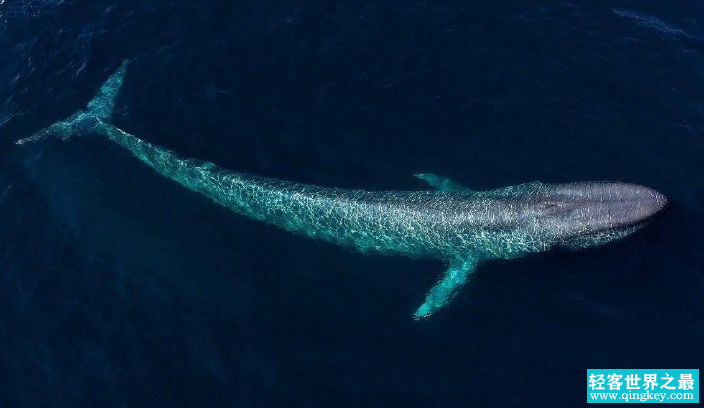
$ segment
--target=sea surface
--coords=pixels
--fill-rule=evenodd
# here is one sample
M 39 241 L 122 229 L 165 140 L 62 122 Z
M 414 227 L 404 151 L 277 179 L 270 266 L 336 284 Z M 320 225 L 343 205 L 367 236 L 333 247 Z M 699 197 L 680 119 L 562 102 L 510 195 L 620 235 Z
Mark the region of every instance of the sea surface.
M 575 406 L 582 403 L 586 368 L 701 368 L 704 357 L 704 3 L 692 1 L 462 1 L 0 0 L 0 407 L 454 407 Z M 113 122 L 146 141 L 234 170 L 323 186 L 380 190 L 425 190 L 413 173 L 433 171 L 479 191 L 532 181 L 555 182 L 614 180 L 644 184 L 670 196 L 672 207 L 664 216 L 627 240 L 589 251 L 550 253 L 521 260 L 485 263 L 447 309 L 420 323 L 410 317 L 446 266 L 440 262 L 365 255 L 291 234 L 238 216 L 160 176 L 105 139 L 91 138 L 17 146 L 13 143 L 81 109 L 124 58 L 131 61 Z

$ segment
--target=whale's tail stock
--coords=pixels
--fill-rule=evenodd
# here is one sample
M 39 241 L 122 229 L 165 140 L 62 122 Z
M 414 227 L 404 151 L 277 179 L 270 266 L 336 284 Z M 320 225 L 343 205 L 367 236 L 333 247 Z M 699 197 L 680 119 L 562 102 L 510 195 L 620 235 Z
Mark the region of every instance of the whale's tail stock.
M 112 119 L 116 98 L 122 86 L 124 78 L 129 61 L 125 60 L 117 71 L 107 79 L 100 89 L 84 110 L 79 111 L 66 119 L 55 123 L 27 138 L 18 140 L 14 143 L 19 145 L 44 140 L 48 138 L 58 138 L 62 140 L 66 140 L 73 136 L 89 134 L 99 123 Z

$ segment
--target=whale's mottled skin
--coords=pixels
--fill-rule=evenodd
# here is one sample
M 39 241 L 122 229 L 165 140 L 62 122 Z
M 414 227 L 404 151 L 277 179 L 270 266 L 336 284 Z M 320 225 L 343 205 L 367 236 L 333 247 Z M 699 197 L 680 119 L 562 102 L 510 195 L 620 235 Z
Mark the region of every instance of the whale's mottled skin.
M 664 211 L 668 204 L 667 198 L 657 191 L 638 185 L 615 182 L 587 182 L 563 184 L 530 183 L 489 191 L 473 191 L 445 178 L 430 174 L 416 175 L 433 187 L 433 191 L 368 191 L 327 188 L 249 175 L 223 169 L 209 162 L 181 158 L 173 152 L 151 144 L 123 131 L 108 123 L 126 71 L 126 62 L 105 84 L 87 108 L 31 137 L 17 142 L 21 144 L 53 136 L 65 139 L 78 135 L 101 135 L 123 147 L 159 173 L 233 211 L 284 229 L 366 252 L 403 255 L 418 258 L 440 259 L 449 262 L 448 269 L 414 314 L 415 318 L 427 317 L 446 305 L 481 261 L 493 259 L 510 259 L 559 247 L 576 249 L 596 246 L 630 234 Z

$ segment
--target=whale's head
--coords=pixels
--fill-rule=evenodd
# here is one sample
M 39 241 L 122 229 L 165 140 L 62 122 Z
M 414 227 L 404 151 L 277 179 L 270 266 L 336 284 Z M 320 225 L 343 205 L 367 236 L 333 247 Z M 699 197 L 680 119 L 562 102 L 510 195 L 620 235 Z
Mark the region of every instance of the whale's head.
M 576 249 L 594 247 L 628 235 L 641 228 L 664 212 L 669 206 L 669 199 L 658 191 L 639 185 L 616 182 L 585 182 L 565 184 L 545 184 L 533 194 L 531 200 L 536 222 L 547 236 L 551 237 L 555 245 Z

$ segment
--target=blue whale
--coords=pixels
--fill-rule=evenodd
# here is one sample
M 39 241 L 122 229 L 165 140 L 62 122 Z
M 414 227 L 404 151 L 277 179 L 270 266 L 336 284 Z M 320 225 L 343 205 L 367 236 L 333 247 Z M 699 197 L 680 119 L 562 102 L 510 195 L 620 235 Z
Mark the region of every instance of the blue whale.
M 166 177 L 240 214 L 313 238 L 321 239 L 366 253 L 398 254 L 415 258 L 428 258 L 446 261 L 450 265 L 436 285 L 429 290 L 425 300 L 413 315 L 415 319 L 426 318 L 447 305 L 481 262 L 494 259 L 512 259 L 557 248 L 579 249 L 597 246 L 631 234 L 651 221 L 669 206 L 666 196 L 648 187 L 620 182 L 583 182 L 560 184 L 529 183 L 487 191 L 475 191 L 446 178 L 431 174 L 418 174 L 432 189 L 428 191 L 370 191 L 327 188 L 255 176 L 223 169 L 209 162 L 183 158 L 170 150 L 148 143 L 110 124 L 116 96 L 122 84 L 127 67 L 127 61 L 105 83 L 87 108 L 16 144 L 23 144 L 51 137 L 67 140 L 78 135 L 103 136 L 126 149 L 139 160 Z

